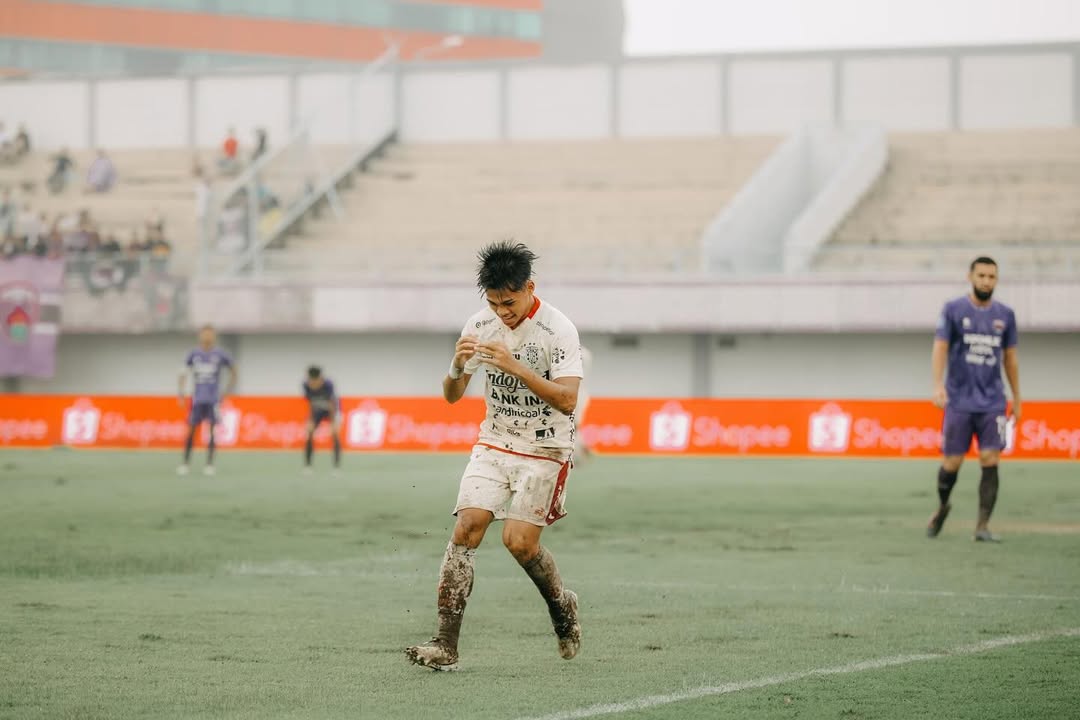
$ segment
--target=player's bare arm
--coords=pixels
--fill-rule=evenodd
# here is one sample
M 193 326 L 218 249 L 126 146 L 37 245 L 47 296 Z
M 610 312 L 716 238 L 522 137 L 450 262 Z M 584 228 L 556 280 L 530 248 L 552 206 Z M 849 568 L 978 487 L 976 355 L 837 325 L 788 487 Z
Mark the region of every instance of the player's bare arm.
M 472 375 L 464 372 L 465 363 L 474 356 L 477 350 L 477 338 L 472 335 L 463 335 L 457 342 L 455 346 L 455 352 L 449 373 L 443 378 L 443 395 L 447 402 L 452 404 L 457 402 L 465 393 Z
M 229 378 L 222 394 L 221 399 L 227 396 L 231 396 L 237 383 L 238 375 L 234 365 L 228 365 L 226 369 L 229 371 Z
M 932 350 L 933 395 L 932 400 L 935 406 L 939 408 L 944 408 L 948 401 L 945 383 L 945 373 L 948 351 L 948 342 L 940 339 L 935 339 Z
M 485 342 L 477 345 L 477 350 L 485 357 L 485 361 L 503 372 L 519 379 L 538 397 L 560 412 L 566 415 L 572 414 L 577 404 L 578 391 L 581 379 L 576 377 L 561 377 L 554 380 L 548 380 L 536 373 L 516 359 L 505 344 L 497 342 Z
M 186 368 L 178 374 L 178 389 L 177 402 L 180 407 L 184 406 L 186 390 L 186 384 L 188 373 Z
M 1004 370 L 1012 392 L 1012 406 L 1011 417 L 1017 422 L 1022 419 L 1021 396 L 1019 378 L 1019 366 L 1017 349 L 1016 346 L 1004 349 L 1003 362 Z

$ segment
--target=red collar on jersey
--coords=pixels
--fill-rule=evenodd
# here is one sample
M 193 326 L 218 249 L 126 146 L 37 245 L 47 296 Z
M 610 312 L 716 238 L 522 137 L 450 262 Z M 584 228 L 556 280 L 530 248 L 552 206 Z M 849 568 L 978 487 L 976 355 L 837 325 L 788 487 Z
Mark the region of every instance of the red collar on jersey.
M 534 302 L 528 314 L 510 329 L 515 331 L 527 319 L 532 319 L 538 311 L 541 305 L 540 298 L 534 295 Z

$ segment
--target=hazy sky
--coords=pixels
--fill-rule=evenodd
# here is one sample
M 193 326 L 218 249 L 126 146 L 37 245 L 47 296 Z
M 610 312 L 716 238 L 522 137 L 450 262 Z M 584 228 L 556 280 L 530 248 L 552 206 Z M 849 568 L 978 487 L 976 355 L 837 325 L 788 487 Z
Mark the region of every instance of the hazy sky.
M 1080 0 L 625 0 L 627 14 L 626 51 L 632 55 L 641 55 L 808 48 L 871 48 L 922 45 L 951 45 L 1080 40 Z

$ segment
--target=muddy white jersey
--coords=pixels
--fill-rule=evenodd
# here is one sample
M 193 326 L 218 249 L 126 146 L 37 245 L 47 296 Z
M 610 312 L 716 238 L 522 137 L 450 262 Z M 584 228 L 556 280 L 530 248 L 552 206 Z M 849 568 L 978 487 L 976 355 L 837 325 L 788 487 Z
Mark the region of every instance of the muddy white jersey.
M 502 449 L 564 460 L 568 458 L 574 446 L 575 424 L 572 416 L 565 415 L 534 394 L 522 381 L 487 364 L 478 354 L 465 363 L 464 373 L 475 374 L 482 366 L 486 375 L 485 385 L 486 415 L 480 427 L 479 441 Z M 570 320 L 557 309 L 537 299 L 529 315 L 514 330 L 507 327 L 489 307 L 473 315 L 463 329 L 463 335 L 475 335 L 482 341 L 498 341 L 504 343 L 521 363 L 546 379 L 553 380 L 562 377 L 583 377 L 581 350 L 578 332 Z

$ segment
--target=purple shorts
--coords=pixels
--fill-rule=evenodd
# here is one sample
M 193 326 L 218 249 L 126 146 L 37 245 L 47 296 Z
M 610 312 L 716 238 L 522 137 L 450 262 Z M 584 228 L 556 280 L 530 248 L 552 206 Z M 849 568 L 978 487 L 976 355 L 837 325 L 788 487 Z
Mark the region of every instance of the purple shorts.
M 947 456 L 966 454 L 970 447 L 973 435 L 977 440 L 979 449 L 984 450 L 994 449 L 999 450 L 1004 449 L 1006 444 L 1005 433 L 1007 418 L 1004 411 L 976 412 L 967 412 L 955 410 L 947 407 L 944 415 L 943 426 L 943 454 Z
M 217 423 L 217 408 L 216 403 L 193 403 L 189 417 L 189 426 L 199 426 L 203 421 L 208 421 L 212 424 Z

